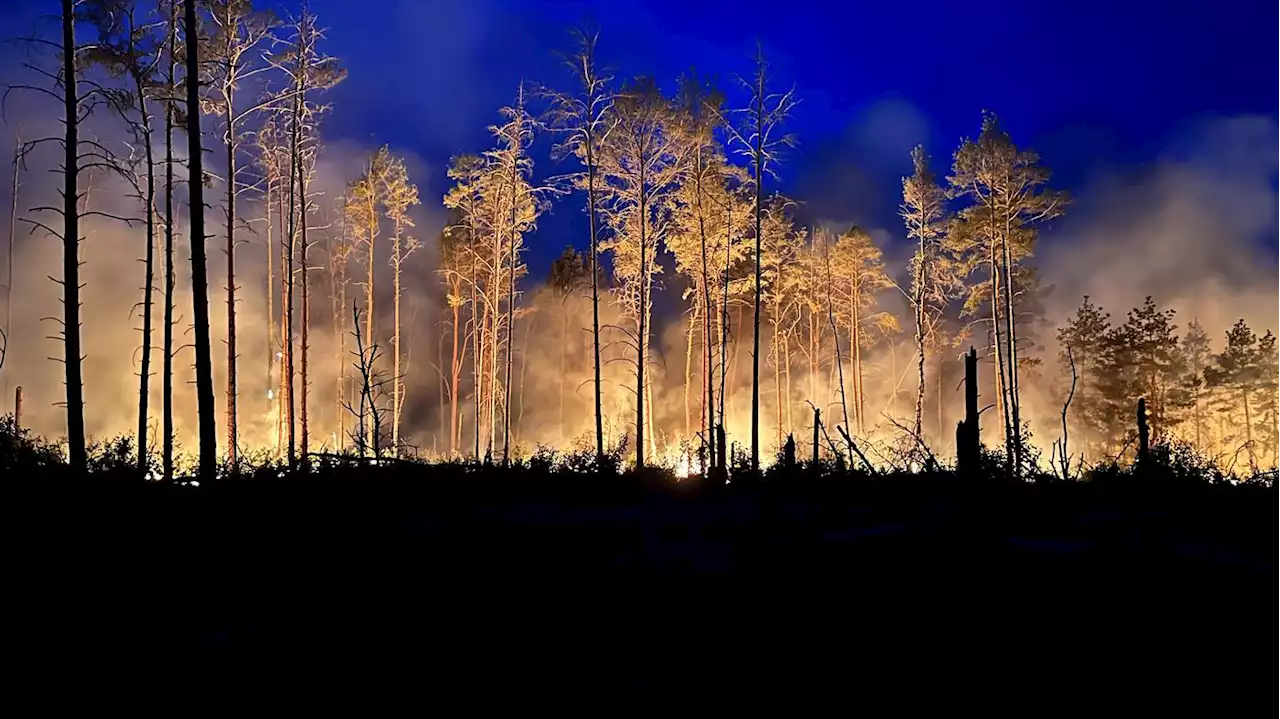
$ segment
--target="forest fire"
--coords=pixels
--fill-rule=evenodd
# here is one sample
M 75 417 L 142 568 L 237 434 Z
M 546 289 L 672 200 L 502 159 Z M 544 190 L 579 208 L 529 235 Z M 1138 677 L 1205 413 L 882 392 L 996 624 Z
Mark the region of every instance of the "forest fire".
M 508 461 L 529 459 L 541 446 L 665 467 L 683 479 L 717 465 L 769 466 L 788 440 L 828 461 L 916 471 L 953 455 L 963 352 L 973 345 L 980 355 L 983 439 L 1021 473 L 1047 469 L 1068 476 L 1099 463 L 1132 461 L 1134 402 L 1146 397 L 1156 441 L 1181 444 L 1231 467 L 1266 468 L 1278 462 L 1276 338 L 1217 308 L 1211 325 L 1198 320 L 1206 304 L 1175 315 L 1158 295 L 1113 320 L 1092 298 L 1052 296 L 1054 266 L 1035 263 L 1039 241 L 1071 207 L 1036 154 L 1017 146 L 995 115 L 984 115 L 977 139 L 960 141 L 945 172 L 921 147 L 904 159 L 898 243 L 884 230 L 818 221 L 771 179 L 793 139 L 783 132 L 797 97 L 774 83 L 761 57 L 735 105 L 719 90 L 687 77 L 670 93 L 646 77 L 619 83 L 597 71 L 595 36 L 582 36 L 564 90 L 521 88 L 491 131 L 491 147 L 453 158 L 444 190 L 425 200 L 410 175 L 411 162 L 384 146 L 362 157 L 358 173 L 327 159 L 322 137 L 326 92 L 346 77 L 308 10 L 286 24 L 232 2 L 199 19 L 211 36 L 200 48 L 212 81 L 191 83 L 180 47 L 197 21 L 144 9 L 76 23 L 111 51 L 71 71 L 73 104 L 87 109 L 96 84 L 134 82 L 140 90 L 82 120 L 85 133 L 125 124 L 126 137 L 100 141 L 102 160 L 69 171 L 79 241 L 10 248 L 8 307 L 32 307 L 7 322 L 6 395 L 21 383 L 32 397 L 21 423 L 49 436 L 67 435 L 72 462 L 86 439 L 132 434 L 166 478 L 184 470 L 184 449 L 204 454 L 216 425 L 216 456 L 232 463 L 270 459 L 294 464 L 314 454 Z M 14 145 L 14 217 L 59 239 L 69 235 L 41 221 L 57 188 L 37 178 L 60 161 L 37 139 Z M 27 277 L 73 278 L 57 269 L 69 256 L 83 263 L 85 308 L 68 308 L 64 326 L 83 326 L 85 359 L 51 364 L 38 318 L 55 312 L 62 286 Z M 563 204 L 585 211 L 586 225 L 542 281 L 529 275 L 527 252 L 540 218 Z M 196 252 L 188 167 L 174 157 L 179 135 L 222 159 L 202 174 L 217 211 L 197 212 L 213 250 Z M 189 386 L 188 348 L 200 366 L 211 345 L 228 349 L 209 358 L 216 407 Z M 551 136 L 563 176 L 535 173 L 534 138 Z M 218 302 L 180 266 L 189 253 L 227 296 Z M 186 324 L 204 308 L 211 328 L 187 339 Z M 142 341 L 118 328 L 137 304 Z M 59 387 L 64 379 L 88 398 L 82 405 Z M 202 114 L 214 129 L 191 136 Z

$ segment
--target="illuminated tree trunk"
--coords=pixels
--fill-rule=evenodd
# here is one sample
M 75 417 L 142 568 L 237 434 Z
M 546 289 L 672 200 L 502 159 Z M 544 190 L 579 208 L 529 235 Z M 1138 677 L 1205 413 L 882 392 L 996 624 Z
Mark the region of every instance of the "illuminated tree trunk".
M 690 311 L 686 333 L 686 362 L 684 376 L 684 421 L 685 425 L 684 438 L 692 437 L 692 422 L 690 412 L 690 388 L 692 376 L 693 341 L 697 317 L 696 307 Z
M 483 366 L 481 329 L 480 325 L 481 319 L 478 303 L 478 297 L 474 283 L 476 275 L 473 259 L 471 298 L 470 304 L 471 308 L 472 344 L 473 391 L 475 416 L 474 423 L 474 457 L 479 462 L 480 454 L 482 397 L 483 388 L 481 367 Z
M 1022 461 L 1021 431 L 1018 385 L 1018 357 L 1016 341 L 1016 324 L 1014 315 L 1012 281 L 1010 268 L 1011 262 L 1008 243 L 1009 227 L 1006 218 L 1006 231 L 1001 243 L 1002 253 L 1002 273 L 1005 330 L 1008 347 L 1008 378 L 1007 391 L 1010 416 L 1014 472 L 1022 472 Z
M 227 125 L 226 148 L 227 174 L 226 210 L 227 304 L 227 381 L 226 389 L 227 457 L 229 465 L 234 469 L 238 462 L 237 383 L 237 362 L 235 252 L 236 244 L 234 232 L 236 190 L 235 186 L 236 164 L 235 121 L 233 109 L 233 84 L 229 83 L 226 93 L 225 121 Z
M 147 164 L 146 177 L 146 249 L 144 263 L 143 327 L 137 444 L 138 454 L 138 472 L 145 476 L 148 462 L 148 417 L 151 363 L 153 311 L 153 292 L 155 268 L 155 222 L 156 218 L 155 197 L 155 168 L 150 116 L 147 108 L 145 91 L 140 78 L 134 77 L 145 139 L 144 144 L 145 160 Z M 8 292 L 12 292 L 13 236 L 11 225 Z M 18 187 L 17 158 L 15 154 L 15 166 L 13 198 L 16 205 Z M 11 309 L 11 298 L 7 305 Z
M 287 454 L 289 467 L 295 466 L 297 459 L 297 443 L 295 417 L 295 360 L 293 350 L 294 324 L 294 299 L 296 279 L 295 263 L 301 212 L 299 206 L 304 199 L 299 197 L 298 182 L 301 176 L 300 139 L 300 104 L 301 82 L 299 81 L 295 89 L 292 113 L 288 197 L 288 230 L 285 281 L 286 294 L 284 303 L 285 321 L 285 349 L 284 353 L 285 393 L 288 402 L 286 415 L 287 429 Z
M 705 397 L 705 416 L 706 420 L 703 443 L 708 459 L 703 468 L 705 474 L 706 466 L 715 466 L 715 454 L 713 434 L 715 424 L 714 415 L 715 398 L 714 393 L 712 348 L 711 344 L 713 308 L 710 281 L 705 218 L 702 200 L 701 171 L 695 173 L 695 197 L 699 231 L 701 267 L 701 288 L 704 300 L 702 325 Z M 702 168 L 701 145 L 699 145 L 695 157 L 695 167 Z
M 764 140 L 764 72 L 761 66 L 756 76 L 755 113 L 757 130 L 754 134 L 755 145 L 753 155 L 754 165 L 755 245 L 752 368 L 751 423 L 750 433 L 751 455 L 751 470 L 759 470 L 759 422 L 760 418 L 759 367 L 760 333 L 762 290 L 762 211 Z
M 596 457 L 598 463 L 603 457 L 604 453 L 600 343 L 599 300 L 599 271 L 596 220 L 596 194 L 595 190 L 596 166 L 594 155 L 595 138 L 589 133 L 586 144 L 586 151 L 588 190 L 588 212 L 590 240 L 590 265 L 592 296 L 592 341 L 594 384 L 594 398 Z
M 511 197 L 511 209 L 510 218 L 511 226 L 508 275 L 506 330 L 506 352 L 503 413 L 504 427 L 503 465 L 508 466 L 511 446 L 512 382 L 512 370 L 514 350 L 514 333 L 515 278 L 517 262 L 516 231 L 517 198 L 516 194 L 517 166 L 510 167 Z
M 173 458 L 173 444 L 174 436 L 172 402 L 173 396 L 173 319 L 175 279 L 174 255 L 173 168 L 173 146 L 174 108 L 172 100 L 165 100 L 165 206 L 164 257 L 165 269 L 164 292 L 164 319 L 162 356 L 162 478 L 167 482 L 172 481 L 174 473 Z M 169 6 L 167 54 L 168 58 L 167 87 L 175 88 L 176 46 L 176 3 L 171 2 Z
M 773 335 L 771 339 L 775 373 L 775 386 L 776 424 L 777 429 L 776 436 L 778 446 L 781 447 L 783 443 L 783 402 L 781 368 L 782 358 L 779 343 L 779 323 L 775 308 L 775 315 L 773 323 Z
M 456 457 L 459 450 L 460 438 L 460 408 L 459 401 L 461 366 L 462 359 L 459 355 L 460 349 L 460 305 L 454 300 L 452 308 L 452 347 L 451 366 L 450 419 L 450 457 Z M 455 297 L 460 297 L 461 289 L 459 280 L 451 279 L 451 294 Z
M 303 467 L 308 467 L 310 448 L 310 427 L 308 406 L 309 390 L 309 329 L 310 319 L 309 274 L 308 207 L 306 174 L 300 160 L 298 164 L 298 185 L 300 196 L 300 214 L 299 221 L 300 243 L 301 305 L 301 324 L 300 347 L 301 351 L 299 412 L 300 424 L 300 456 Z
M 374 335 L 375 299 L 375 279 L 376 240 L 378 220 L 376 212 L 376 193 L 372 188 L 368 194 L 368 215 L 370 222 L 368 229 L 367 270 L 365 293 L 366 310 L 365 315 L 365 341 L 371 346 L 377 341 Z M 365 432 L 367 437 L 376 438 L 379 428 L 373 426 L 373 412 L 365 421 Z M 381 447 L 375 447 L 375 452 L 380 451 Z
M 197 408 L 199 432 L 199 476 L 205 481 L 213 479 L 217 465 L 216 430 L 213 387 L 204 216 L 202 137 L 200 127 L 200 107 L 199 86 L 200 70 L 198 33 L 195 0 L 185 0 L 186 87 L 189 181 L 192 280 Z
M 392 250 L 393 286 L 393 342 L 394 346 L 393 367 L 392 454 L 398 456 L 400 445 L 399 424 L 402 411 L 402 395 L 403 385 L 401 377 L 401 262 L 401 223 L 398 218 L 395 223 L 395 233 Z
M 644 170 L 642 165 L 640 172 L 639 225 L 639 247 L 640 251 L 639 264 L 639 302 L 637 342 L 636 429 L 636 468 L 645 467 L 645 388 L 645 373 L 647 341 L 647 295 L 648 291 L 646 245 L 647 213 Z
M 77 55 L 75 29 L 75 3 L 70 0 L 62 0 L 62 33 L 64 122 L 63 257 L 64 357 L 69 464 L 73 472 L 79 474 L 87 471 L 87 456 L 83 412 L 83 388 L 81 375 L 80 310 L 79 250 L 78 165 L 78 129 L 79 109 Z

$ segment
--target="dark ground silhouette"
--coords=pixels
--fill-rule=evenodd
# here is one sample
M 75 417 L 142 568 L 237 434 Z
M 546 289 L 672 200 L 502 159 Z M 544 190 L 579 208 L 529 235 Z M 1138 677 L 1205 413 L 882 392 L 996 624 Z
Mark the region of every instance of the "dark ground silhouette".
M 67 707 L 170 716 L 370 716 L 582 711 L 605 716 L 653 711 L 684 713 L 863 711 L 1048 714 L 1069 710 L 1103 714 L 1212 711 L 1219 717 L 1276 710 L 1276 489 L 1122 476 L 1089 484 L 1007 484 L 952 476 L 785 478 L 713 488 L 648 479 L 555 474 L 537 471 L 413 466 L 323 471 L 310 477 L 229 481 L 198 488 L 101 479 L 7 477 L 11 569 L 7 573 L 13 685 L 52 715 Z

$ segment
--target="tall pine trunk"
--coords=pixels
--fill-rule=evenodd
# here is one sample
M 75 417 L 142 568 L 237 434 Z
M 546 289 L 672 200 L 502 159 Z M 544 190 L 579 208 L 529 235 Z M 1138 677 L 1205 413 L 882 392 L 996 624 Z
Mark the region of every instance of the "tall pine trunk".
M 400 223 L 397 219 L 393 244 L 393 336 L 394 340 L 393 371 L 392 454 L 398 456 L 400 445 L 399 425 L 402 409 L 402 399 L 403 385 L 401 375 L 401 239 Z
M 751 441 L 751 470 L 759 470 L 759 364 L 762 276 L 762 212 L 764 112 L 764 74 L 762 66 L 757 74 L 756 101 L 756 124 L 754 156 L 755 202 L 755 250 L 752 373 L 751 422 L 750 433 Z
M 1014 468 L 1014 472 L 1022 472 L 1022 452 L 1018 376 L 1018 356 L 1016 340 L 1016 323 L 1014 313 L 1010 253 L 1008 243 L 1008 228 L 1001 243 L 1002 251 L 1002 273 L 1005 332 L 1008 349 L 1008 381 L 1006 392 L 1009 398 L 1010 418 Z
M 517 155 L 514 159 L 510 171 L 511 194 L 510 231 L 510 260 L 508 282 L 506 332 L 507 351 L 506 356 L 504 396 L 504 432 L 503 463 L 505 467 L 509 462 L 511 439 L 511 418 L 512 366 L 514 350 L 514 333 L 515 280 L 517 261 L 517 180 L 518 176 Z
M 922 438 L 922 419 L 925 389 L 925 337 L 924 322 L 925 318 L 924 301 L 924 284 L 927 278 L 927 268 L 926 245 L 922 230 L 918 248 L 918 258 L 916 270 L 916 289 L 914 293 L 918 382 L 914 420 L 914 432 L 916 438 Z
M 72 0 L 62 0 L 63 71 L 65 136 L 64 141 L 63 273 L 64 335 L 67 429 L 69 458 L 72 471 L 78 474 L 87 471 L 87 457 L 83 411 L 83 389 L 81 373 L 80 311 L 78 175 L 78 72 L 76 63 L 75 4 Z
M 233 106 L 233 86 L 228 82 L 226 113 L 227 135 L 226 139 L 227 183 L 226 235 L 227 279 L 227 373 L 226 400 L 227 432 L 227 456 L 229 464 L 234 469 L 238 462 L 237 383 L 237 358 L 235 260 L 235 239 L 234 234 L 236 190 L 235 186 L 236 170 L 236 148 Z M 232 77 L 234 71 L 228 67 L 228 78 Z
M 459 393 L 460 389 L 461 362 L 459 357 L 460 345 L 460 306 L 456 300 L 452 304 L 452 339 L 450 407 L 450 457 L 455 458 L 458 454 L 460 439 Z M 451 293 L 455 298 L 459 296 L 461 289 L 460 284 L 453 280 L 454 286 Z
M 200 127 L 199 66 L 199 47 L 195 0 L 185 0 L 186 73 L 185 79 L 188 129 L 188 146 L 192 281 L 196 384 L 199 437 L 199 476 L 206 481 L 214 477 L 217 464 L 217 448 L 212 369 L 208 289 L 205 240 L 202 139 Z
M 595 183 L 596 169 L 594 157 L 594 138 L 588 133 L 586 148 L 588 187 L 588 211 L 590 242 L 590 263 L 592 298 L 592 324 L 595 432 L 597 463 L 603 458 L 604 452 L 601 375 L 599 299 L 599 273 L 596 222 L 596 204 Z
M 173 458 L 174 431 L 173 418 L 173 341 L 175 273 L 174 259 L 173 158 L 174 99 L 165 100 L 165 210 L 164 255 L 165 271 L 164 294 L 164 318 L 162 358 L 162 478 L 167 482 L 172 481 L 174 473 Z M 167 56 L 168 60 L 167 84 L 171 94 L 175 87 L 177 14 L 176 2 L 170 2 L 169 7 Z
M 310 429 L 308 404 L 309 392 L 309 331 L 310 313 L 309 280 L 308 208 L 306 175 L 300 158 L 298 165 L 298 186 L 300 201 L 299 214 L 300 256 L 299 268 L 301 280 L 300 378 L 299 416 L 300 424 L 300 459 L 304 468 L 309 467 L 310 441 Z
M 636 429 L 636 468 L 643 468 L 645 464 L 645 370 L 647 339 L 647 296 L 648 292 L 646 246 L 646 199 L 644 187 L 645 178 L 642 165 L 640 180 L 641 192 L 639 206 L 640 213 L 639 220 L 640 229 L 639 238 L 640 255 L 639 260 L 640 280 L 637 342 Z
M 714 399 L 713 366 L 711 336 L 712 322 L 712 301 L 710 285 L 706 226 L 702 198 L 702 172 L 701 145 L 696 149 L 695 166 L 695 211 L 698 219 L 701 267 L 701 287 L 704 300 L 702 333 L 703 337 L 704 383 L 706 405 L 704 414 L 706 419 L 703 444 L 706 448 L 707 461 L 704 467 L 715 465 L 714 440 Z
M 146 247 L 144 263 L 144 286 L 142 344 L 137 445 L 138 455 L 138 473 L 146 475 L 149 454 L 147 441 L 152 339 L 155 229 L 155 178 L 151 122 L 146 103 L 146 97 L 140 77 L 134 77 L 145 139 L 144 149 L 147 166 L 146 179 Z M 14 197 L 17 192 L 15 171 Z M 10 258 L 10 272 L 12 272 L 12 258 Z M 12 249 L 12 232 L 10 245 Z
M 289 467 L 295 467 L 297 460 L 297 443 L 295 413 L 295 359 L 293 350 L 294 326 L 294 302 L 296 279 L 295 266 L 299 227 L 300 203 L 298 181 L 300 174 L 300 105 L 301 81 L 295 87 L 295 95 L 291 112 L 288 199 L 288 232 L 284 274 L 285 278 L 285 298 L 284 303 L 285 325 L 285 348 L 283 360 L 284 383 L 287 400 L 286 418 L 287 428 L 287 455 Z

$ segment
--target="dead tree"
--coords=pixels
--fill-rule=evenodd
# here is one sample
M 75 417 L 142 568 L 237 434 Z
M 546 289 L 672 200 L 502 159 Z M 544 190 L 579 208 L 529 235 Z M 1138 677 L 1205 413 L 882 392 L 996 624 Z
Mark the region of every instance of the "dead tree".
M 1137 405 L 1136 415 L 1138 434 L 1138 460 L 1139 466 L 1145 465 L 1149 458 L 1149 429 L 1146 398 L 1139 398 Z
M 222 115 L 227 168 L 225 201 L 227 277 L 227 353 L 226 384 L 227 457 L 230 464 L 235 467 L 238 457 L 236 283 L 236 199 L 243 188 L 238 183 L 237 153 L 242 139 L 239 125 L 252 114 L 274 102 L 276 98 L 270 97 L 248 108 L 236 109 L 236 91 L 241 83 L 269 68 L 264 64 L 254 66 L 248 58 L 256 45 L 266 38 L 276 23 L 272 14 L 254 12 L 248 2 L 243 0 L 220 0 L 211 4 L 211 13 L 215 34 L 210 43 L 212 65 L 216 67 L 213 102 Z
M 957 425 L 957 470 L 961 475 L 968 476 L 975 472 L 981 456 L 978 399 L 978 371 L 976 350 L 971 347 L 965 358 L 965 419 Z
M 184 33 L 186 49 L 186 111 L 188 146 L 192 284 L 194 319 L 194 338 L 199 447 L 199 477 L 206 482 L 214 477 L 217 463 L 217 446 L 213 386 L 206 254 L 205 245 L 206 239 L 204 217 L 204 179 L 201 130 L 199 33 L 197 23 L 196 0 L 185 0 Z
M 169 0 L 168 8 L 166 60 L 167 70 L 165 78 L 168 97 L 165 101 L 165 154 L 164 263 L 164 320 L 162 352 L 162 479 L 167 482 L 172 481 L 174 472 L 173 457 L 174 432 L 173 415 L 173 374 L 172 363 L 174 355 L 173 339 L 175 275 L 174 252 L 174 232 L 175 224 L 173 198 L 174 179 L 173 132 L 177 120 L 176 77 L 177 55 L 177 0 Z
M 740 146 L 740 152 L 748 158 L 751 164 L 754 195 L 755 238 L 751 424 L 751 469 L 759 470 L 759 372 L 760 328 L 762 305 L 762 235 L 764 174 L 773 172 L 772 166 L 778 163 L 781 149 L 795 145 L 792 135 L 779 135 L 780 127 L 797 103 L 792 89 L 784 93 L 771 93 L 767 86 L 768 66 L 764 58 L 762 47 L 758 47 L 755 60 L 756 68 L 751 81 L 743 83 L 751 93 L 750 105 L 741 112 L 747 117 L 740 130 L 731 123 L 725 123 L 731 140 Z
M 5 287 L 5 300 L 6 314 L 4 328 L 7 348 L 7 335 L 12 333 L 12 324 L 15 247 L 17 215 L 23 154 L 23 142 L 20 130 L 15 133 L 14 142 L 14 153 L 12 170 L 11 201 L 8 232 L 7 255 L 7 279 Z M 4 391 L 6 395 L 8 390 L 8 375 L 5 375 Z
M 361 310 L 353 300 L 353 335 L 356 345 L 353 355 L 357 360 L 353 365 L 357 372 L 360 383 L 358 408 L 347 402 L 343 405 L 356 419 L 350 436 L 360 457 L 367 457 L 371 452 L 376 460 L 381 458 L 381 428 L 384 410 L 382 406 L 386 395 L 386 383 L 390 380 L 381 376 L 376 367 L 381 351 L 376 341 L 367 345 L 361 329 Z

